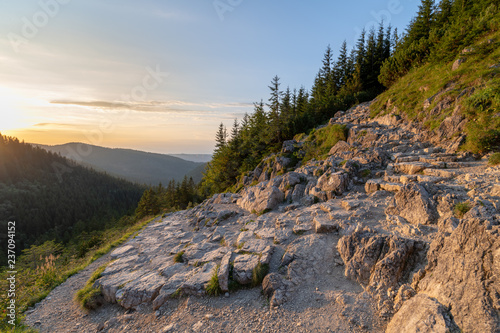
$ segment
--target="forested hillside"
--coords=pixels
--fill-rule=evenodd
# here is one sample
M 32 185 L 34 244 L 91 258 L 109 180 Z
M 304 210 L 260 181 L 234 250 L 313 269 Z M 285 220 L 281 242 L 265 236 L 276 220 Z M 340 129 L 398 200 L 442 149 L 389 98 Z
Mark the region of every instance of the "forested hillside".
M 21 250 L 33 244 L 40 244 L 47 240 L 54 240 L 58 242 L 83 241 L 92 231 L 101 230 L 114 224 L 124 215 L 133 212 L 145 188 L 126 182 L 81 166 L 58 155 L 22 142 L 17 139 L 0 135 L 0 229 L 7 230 L 7 221 L 15 221 L 17 250 Z M 5 239 L 0 239 L 2 251 L 6 251 Z M 2 260 L 8 257 L 4 255 Z
M 441 1 L 437 6 L 433 1 L 425 0 L 421 5 L 417 16 L 410 24 L 404 39 L 396 48 L 394 54 L 383 63 L 379 80 L 390 89 L 377 98 L 377 102 L 372 105 L 372 116 L 391 112 L 403 116 L 427 129 L 436 140 L 443 140 L 455 137 L 464 150 L 480 154 L 500 150 L 500 36 L 500 16 L 498 1 L 489 0 L 477 1 Z
M 267 154 L 279 152 L 284 141 L 292 139 L 297 134 L 309 131 L 329 119 L 339 110 L 346 110 L 352 105 L 376 98 L 374 117 L 382 110 L 389 112 L 388 106 L 397 106 L 397 113 L 407 113 L 430 130 L 450 115 L 456 105 L 450 102 L 446 107 L 434 108 L 446 95 L 433 99 L 441 91 L 457 81 L 457 74 L 463 74 L 465 83 L 454 85 L 452 93 L 456 99 L 467 88 L 472 88 L 460 114 L 469 120 L 467 127 L 467 144 L 463 148 L 476 153 L 499 149 L 500 143 L 500 118 L 496 115 L 500 108 L 499 67 L 500 60 L 498 36 L 500 21 L 497 1 L 445 0 L 436 3 L 432 0 L 423 0 L 416 17 L 410 22 L 406 31 L 401 35 L 382 24 L 362 33 L 354 49 L 348 51 L 345 41 L 340 47 L 337 59 L 333 59 L 333 50 L 328 46 L 314 84 L 310 91 L 302 87 L 298 90 L 287 88 L 282 91 L 279 76 L 274 77 L 271 82 L 268 102 L 260 101 L 251 115 L 245 115 L 241 123 L 235 122 L 229 134 L 223 123 L 218 128 L 214 155 L 204 175 L 203 189 L 206 194 L 224 191 L 230 187 L 241 174 L 256 167 Z M 470 59 L 461 71 L 452 73 L 451 63 L 462 50 L 488 36 L 495 38 L 482 41 L 482 46 L 469 50 Z M 422 105 L 427 98 L 433 113 L 425 119 Z M 483 66 L 489 65 L 488 69 L 476 72 L 475 65 L 479 60 Z M 423 67 L 424 71 L 415 76 L 410 76 Z M 431 76 L 427 86 L 421 83 Z
M 268 154 L 279 151 L 283 142 L 293 138 L 296 134 L 308 131 L 332 117 L 336 111 L 344 110 L 358 103 L 370 100 L 377 96 L 385 88 L 377 79 L 383 62 L 390 57 L 393 50 L 398 44 L 398 31 L 393 31 L 391 26 L 385 27 L 382 23 L 377 29 L 373 28 L 369 32 L 363 31 L 355 48 L 349 51 L 345 41 L 340 47 L 338 59 L 333 60 L 333 50 L 328 46 L 322 60 L 322 65 L 316 76 L 314 85 L 310 91 L 303 87 L 291 90 L 288 86 L 284 91 L 281 87 L 280 77 L 276 76 L 271 80 L 269 101 L 256 103 L 253 114 L 245 116 L 241 123 L 235 122 L 229 134 L 221 123 L 216 135 L 216 147 L 213 158 L 208 167 L 204 179 L 204 191 L 211 193 L 223 191 L 234 183 L 235 179 L 243 172 L 251 170 Z

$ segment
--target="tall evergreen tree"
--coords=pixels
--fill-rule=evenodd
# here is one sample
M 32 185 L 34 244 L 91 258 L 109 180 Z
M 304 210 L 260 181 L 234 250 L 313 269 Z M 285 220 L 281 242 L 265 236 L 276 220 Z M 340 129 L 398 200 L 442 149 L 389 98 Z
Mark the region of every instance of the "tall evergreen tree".
M 269 85 L 270 93 L 269 102 L 268 106 L 270 109 L 269 116 L 270 126 L 271 142 L 276 144 L 281 142 L 282 133 L 281 132 L 282 130 L 281 125 L 282 125 L 280 113 L 280 105 L 282 92 L 279 90 L 280 82 L 280 78 L 276 75 L 272 80 L 270 87 Z

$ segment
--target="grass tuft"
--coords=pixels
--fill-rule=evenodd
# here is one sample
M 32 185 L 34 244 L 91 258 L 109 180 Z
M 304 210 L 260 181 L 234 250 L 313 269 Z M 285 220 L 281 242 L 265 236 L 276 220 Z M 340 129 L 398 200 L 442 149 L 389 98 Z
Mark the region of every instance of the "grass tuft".
M 174 256 L 174 262 L 177 263 L 183 263 L 184 261 L 184 260 L 183 256 L 185 252 L 183 251 L 179 252 Z
M 103 302 L 101 290 L 101 287 L 94 287 L 94 282 L 99 279 L 106 268 L 108 264 L 104 264 L 97 269 L 92 275 L 87 282 L 85 286 L 76 293 L 75 297 L 76 301 L 80 304 L 83 309 L 87 310 L 91 310 L 95 309 L 100 306 Z
M 260 285 L 267 274 L 268 274 L 269 270 L 269 265 L 267 264 L 262 264 L 260 261 L 257 266 L 253 269 L 252 274 L 252 286 L 256 287 Z
M 499 154 L 498 152 L 493 154 L 489 157 L 488 164 L 492 166 L 495 166 L 500 164 L 500 152 Z
M 463 218 L 464 215 L 472 208 L 469 202 L 462 202 L 455 205 L 454 210 L 455 216 L 458 218 Z
M 217 265 L 216 269 L 215 269 L 213 274 L 205 289 L 208 295 L 216 296 L 220 295 L 222 291 L 220 288 L 218 276 L 218 272 L 221 265 Z

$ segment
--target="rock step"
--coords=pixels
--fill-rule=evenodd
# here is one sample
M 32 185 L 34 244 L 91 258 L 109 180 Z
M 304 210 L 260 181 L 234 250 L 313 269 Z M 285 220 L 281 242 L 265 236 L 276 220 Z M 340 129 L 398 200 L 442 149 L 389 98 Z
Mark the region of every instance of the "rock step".
M 426 163 L 420 162 L 407 162 L 405 163 L 399 163 L 389 164 L 386 170 L 389 174 L 394 173 L 404 174 L 411 175 L 417 174 L 424 171 L 426 169 L 430 169 L 439 168 L 437 169 L 445 168 L 445 163 L 443 162 Z
M 439 176 L 433 175 L 387 175 L 384 177 L 384 181 L 388 183 L 399 183 L 406 184 L 412 182 L 425 182 L 438 183 L 450 177 Z M 438 169 L 425 169 L 428 170 L 436 170 Z
M 366 182 L 365 187 L 365 191 L 368 193 L 372 193 L 381 190 L 383 190 L 391 192 L 398 192 L 404 186 L 402 183 L 390 182 L 386 182 L 380 179 L 371 179 Z

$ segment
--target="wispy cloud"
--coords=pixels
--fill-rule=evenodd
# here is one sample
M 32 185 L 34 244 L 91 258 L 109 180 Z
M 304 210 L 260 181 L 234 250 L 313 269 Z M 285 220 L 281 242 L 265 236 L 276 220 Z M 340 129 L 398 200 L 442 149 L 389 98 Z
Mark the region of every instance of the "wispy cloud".
M 36 123 L 38 124 L 34 124 L 33 127 L 41 127 L 45 128 L 49 127 L 54 128 L 52 127 L 65 128 L 69 128 L 80 127 L 80 125 L 78 124 L 59 123 L 58 123 Z
M 79 101 L 59 100 L 55 100 L 50 102 L 52 104 L 72 105 L 77 106 L 92 107 L 96 108 L 111 109 L 130 109 L 130 104 L 112 102 L 100 101 L 92 101 L 88 102 L 84 101 Z
M 50 104 L 67 105 L 94 108 L 104 110 L 116 110 L 127 109 L 132 111 L 141 112 L 174 113 L 199 112 L 210 113 L 218 109 L 233 108 L 246 108 L 253 107 L 253 104 L 249 103 L 197 103 L 173 100 L 171 101 L 158 101 L 136 102 L 87 101 L 67 100 L 52 100 Z

